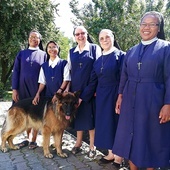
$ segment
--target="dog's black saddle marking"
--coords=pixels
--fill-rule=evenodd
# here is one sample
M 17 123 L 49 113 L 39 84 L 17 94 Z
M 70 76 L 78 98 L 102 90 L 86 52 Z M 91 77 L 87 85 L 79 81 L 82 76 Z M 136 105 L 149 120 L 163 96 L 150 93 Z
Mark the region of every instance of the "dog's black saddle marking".
M 16 103 L 13 104 L 10 109 L 14 107 L 17 107 L 23 109 L 25 114 L 29 115 L 32 119 L 38 120 L 42 120 L 43 119 L 43 115 L 46 103 L 47 105 L 48 106 L 51 101 L 52 98 L 46 97 L 40 97 L 40 99 L 38 105 L 33 105 L 32 102 L 33 98 L 28 98 L 26 99 L 20 100 Z

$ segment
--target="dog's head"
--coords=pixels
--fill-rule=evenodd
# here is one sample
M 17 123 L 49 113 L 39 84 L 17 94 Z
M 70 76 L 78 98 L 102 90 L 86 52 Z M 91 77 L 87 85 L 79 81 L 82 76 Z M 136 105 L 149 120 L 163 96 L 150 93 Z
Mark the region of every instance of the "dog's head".
M 69 92 L 60 93 L 56 93 L 57 100 L 57 104 L 61 107 L 59 107 L 61 112 L 66 116 L 64 117 L 68 120 L 70 120 L 74 117 L 78 107 L 79 101 L 79 99 L 80 91 L 77 91 L 73 93 Z

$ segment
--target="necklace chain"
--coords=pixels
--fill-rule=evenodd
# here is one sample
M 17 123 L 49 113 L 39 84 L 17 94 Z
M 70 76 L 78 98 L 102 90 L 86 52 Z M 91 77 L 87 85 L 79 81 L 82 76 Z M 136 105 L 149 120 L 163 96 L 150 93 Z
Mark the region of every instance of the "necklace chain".
M 30 55 L 29 57 L 29 61 L 32 68 L 32 64 L 33 65 L 37 52 L 38 51 L 33 52 L 34 54 L 35 55 Z
M 109 57 L 108 55 L 107 58 L 106 58 L 104 63 L 104 56 L 102 54 L 101 58 L 102 56 L 102 63 L 101 64 L 100 73 L 103 73 L 104 67 Z M 106 57 L 106 56 L 105 55 L 105 57 Z

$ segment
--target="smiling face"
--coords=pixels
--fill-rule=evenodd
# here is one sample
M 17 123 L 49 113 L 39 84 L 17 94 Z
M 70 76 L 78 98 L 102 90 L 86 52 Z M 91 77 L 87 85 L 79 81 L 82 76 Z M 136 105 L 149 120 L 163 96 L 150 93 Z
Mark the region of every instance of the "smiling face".
M 147 15 L 141 20 L 140 27 L 140 35 L 142 39 L 143 40 L 145 41 L 150 40 L 156 37 L 159 31 L 159 22 L 158 18 L 153 15 Z
M 59 52 L 58 46 L 54 43 L 52 42 L 48 44 L 47 49 L 47 53 L 49 54 L 50 58 L 55 58 L 58 54 L 58 50 Z
M 86 44 L 87 40 L 87 31 L 84 27 L 80 26 L 79 26 L 75 29 L 74 34 L 76 42 L 80 45 L 82 45 Z
M 102 48 L 104 52 L 109 51 L 113 46 L 114 41 L 114 37 L 112 33 L 111 32 L 111 31 L 106 30 L 102 30 L 99 35 L 99 41 L 100 45 Z
M 35 48 L 39 46 L 40 40 L 40 34 L 39 34 L 36 32 L 31 32 L 29 35 L 29 40 L 28 38 L 29 46 Z

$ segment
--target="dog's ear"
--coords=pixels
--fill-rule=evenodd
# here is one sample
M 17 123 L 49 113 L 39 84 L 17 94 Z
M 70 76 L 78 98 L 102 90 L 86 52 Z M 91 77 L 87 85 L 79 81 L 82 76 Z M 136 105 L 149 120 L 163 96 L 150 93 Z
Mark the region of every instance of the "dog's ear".
M 74 92 L 75 97 L 79 98 L 81 91 L 82 90 L 79 90 Z
M 57 93 L 55 94 L 58 100 L 61 100 L 63 96 L 62 93 Z

